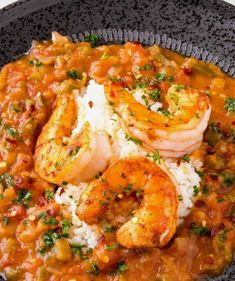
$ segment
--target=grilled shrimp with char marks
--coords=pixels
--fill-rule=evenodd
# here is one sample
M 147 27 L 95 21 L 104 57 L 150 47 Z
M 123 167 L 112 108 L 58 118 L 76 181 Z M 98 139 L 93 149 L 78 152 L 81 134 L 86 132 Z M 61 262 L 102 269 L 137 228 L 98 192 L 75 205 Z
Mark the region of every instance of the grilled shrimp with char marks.
M 110 167 L 106 170 L 100 179 L 92 181 L 81 196 L 78 204 L 76 212 L 80 219 L 84 220 L 88 223 L 92 223 L 97 217 L 103 213 L 111 202 L 121 195 L 125 196 L 134 192 L 142 195 L 141 204 L 139 208 L 135 210 L 132 219 L 123 224 L 117 231 L 116 236 L 118 243 L 127 248 L 156 247 L 161 247 L 167 244 L 174 234 L 176 230 L 178 211 L 178 200 L 177 196 L 176 185 L 170 175 L 167 174 L 166 169 L 163 165 L 159 166 L 147 158 L 141 157 L 130 159 L 121 159 L 117 161 Z

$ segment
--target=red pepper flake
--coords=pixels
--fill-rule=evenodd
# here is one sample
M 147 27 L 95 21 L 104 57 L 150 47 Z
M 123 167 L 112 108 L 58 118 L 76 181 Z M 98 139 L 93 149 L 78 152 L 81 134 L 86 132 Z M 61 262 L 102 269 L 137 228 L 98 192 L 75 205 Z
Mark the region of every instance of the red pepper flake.
M 90 199 L 86 199 L 85 202 L 88 206 L 89 205 L 92 203 L 92 200 Z
M 190 76 L 193 74 L 193 70 L 191 68 L 185 67 L 183 69 L 184 74 Z
M 94 107 L 93 106 L 93 101 L 89 101 L 88 103 L 90 108 Z
M 210 265 L 214 264 L 214 260 L 215 261 L 213 256 L 209 255 L 211 256 L 207 256 L 206 259 L 206 263 L 210 264 Z
M 48 203 L 48 202 L 44 196 L 42 194 L 38 199 L 38 200 L 37 204 L 41 207 L 47 205 Z
M 195 202 L 195 206 L 199 208 L 200 208 L 206 205 L 204 201 L 200 200 L 198 200 Z
M 114 97 L 113 98 L 115 97 L 115 92 L 114 91 L 110 91 L 110 97 Z
M 49 209 L 46 211 L 46 215 L 50 217 L 51 216 L 56 216 L 57 214 L 57 210 L 53 209 Z
M 34 112 L 36 109 L 35 105 L 30 105 L 30 109 L 29 107 L 30 112 Z

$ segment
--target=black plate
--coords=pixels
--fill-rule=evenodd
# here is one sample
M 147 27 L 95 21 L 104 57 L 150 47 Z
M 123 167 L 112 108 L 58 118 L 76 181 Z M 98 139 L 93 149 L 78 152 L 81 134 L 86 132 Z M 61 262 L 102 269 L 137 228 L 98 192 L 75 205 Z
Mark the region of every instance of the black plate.
M 23 0 L 9 6 L 0 11 L 0 67 L 28 50 L 33 39 L 41 40 L 50 38 L 51 32 L 55 30 L 61 33 L 70 35 L 72 39 L 83 39 L 83 34 L 95 32 L 101 34 L 104 42 L 111 42 L 122 43 L 129 40 L 134 41 L 139 41 L 147 45 L 156 43 L 185 55 L 194 57 L 217 64 L 222 70 L 230 75 L 235 77 L 235 8 L 231 5 L 219 0 L 130 0 L 123 1 L 115 0 Z M 235 262 L 219 277 L 209 279 L 215 281 L 235 281 Z

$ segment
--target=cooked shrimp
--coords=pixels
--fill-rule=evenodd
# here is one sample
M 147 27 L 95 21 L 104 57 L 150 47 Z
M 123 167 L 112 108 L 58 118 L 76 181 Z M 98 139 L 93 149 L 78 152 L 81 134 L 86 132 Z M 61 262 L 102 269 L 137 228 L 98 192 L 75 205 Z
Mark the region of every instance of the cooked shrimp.
M 57 96 L 55 109 L 50 119 L 43 129 L 37 141 L 35 153 L 35 171 L 44 179 L 53 183 L 60 184 L 64 181 L 76 184 L 82 181 L 87 181 L 93 178 L 98 172 L 102 172 L 106 167 L 111 155 L 111 151 L 108 137 L 106 133 L 102 131 L 93 132 L 88 122 L 85 123 L 80 133 L 72 135 L 70 135 L 77 118 L 77 106 L 75 98 L 72 93 L 66 93 Z
M 111 201 L 134 192 L 143 196 L 140 207 L 135 212 L 132 219 L 122 225 L 119 229 L 116 234 L 117 241 L 123 246 L 128 248 L 149 247 L 161 247 L 167 244 L 174 234 L 176 230 L 178 211 L 178 202 L 176 186 L 171 177 L 165 172 L 163 166 L 159 166 L 150 160 L 142 158 L 125 159 L 121 159 L 116 162 L 106 170 L 100 179 L 92 181 L 81 196 L 76 212 L 80 219 L 84 220 L 88 223 L 92 223 L 100 215 L 105 211 Z
M 130 133 L 141 140 L 149 150 L 159 149 L 162 156 L 171 157 L 179 157 L 185 154 L 189 154 L 198 148 L 201 144 L 204 132 L 207 126 L 211 109 L 208 98 L 203 92 L 187 87 L 187 88 L 181 85 L 173 85 L 170 87 L 166 96 L 166 101 L 169 106 L 167 111 L 164 112 L 160 110 L 156 111 L 152 111 L 144 105 L 134 99 L 133 93 L 126 90 L 120 87 L 112 85 L 106 85 L 105 89 L 108 100 L 114 104 L 115 108 L 121 116 L 126 126 Z

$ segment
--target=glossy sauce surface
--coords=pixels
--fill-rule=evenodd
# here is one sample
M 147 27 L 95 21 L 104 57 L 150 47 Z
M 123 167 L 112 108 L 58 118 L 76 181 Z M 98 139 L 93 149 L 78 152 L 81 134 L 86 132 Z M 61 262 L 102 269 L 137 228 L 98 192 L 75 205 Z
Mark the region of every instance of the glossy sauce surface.
M 64 281 L 72 280 L 121 280 L 152 280 L 177 281 L 196 280 L 205 274 L 219 274 L 226 264 L 231 263 L 235 240 L 234 224 L 235 220 L 235 143 L 235 113 L 235 80 L 225 75 L 215 66 L 205 64 L 192 58 L 185 58 L 168 50 L 155 46 L 144 48 L 141 44 L 127 43 L 125 45 L 93 46 L 94 38 L 86 38 L 90 42 L 74 43 L 55 33 L 52 41 L 42 42 L 34 42 L 29 54 L 16 61 L 4 66 L 0 73 L 0 211 L 0 268 L 10 280 Z M 69 249 L 63 238 L 67 236 L 68 214 L 61 212 L 60 207 L 52 197 L 57 187 L 40 179 L 34 170 L 34 153 L 35 143 L 40 132 L 52 113 L 56 95 L 55 86 L 67 79 L 77 80 L 80 72 L 87 72 L 88 79 L 93 79 L 100 83 L 116 83 L 128 88 L 143 88 L 149 84 L 159 90 L 164 102 L 164 96 L 172 83 L 187 85 L 206 92 L 212 106 L 212 113 L 202 146 L 193 154 L 202 156 L 204 163 L 201 185 L 192 211 L 169 244 L 165 248 L 138 251 L 132 250 L 122 254 L 123 259 L 112 269 L 101 270 L 93 262 L 88 252 L 85 258 L 78 249 Z M 115 212 L 122 212 L 127 216 L 138 201 L 131 197 L 115 208 L 115 204 L 106 216 L 115 216 Z M 67 255 L 62 257 L 57 253 L 61 246 L 64 252 L 67 248 Z M 115 234 L 109 231 L 106 238 L 113 242 Z M 46 223 L 43 214 L 50 221 Z M 101 249 L 99 255 L 106 255 Z M 116 254 L 111 250 L 110 256 Z

